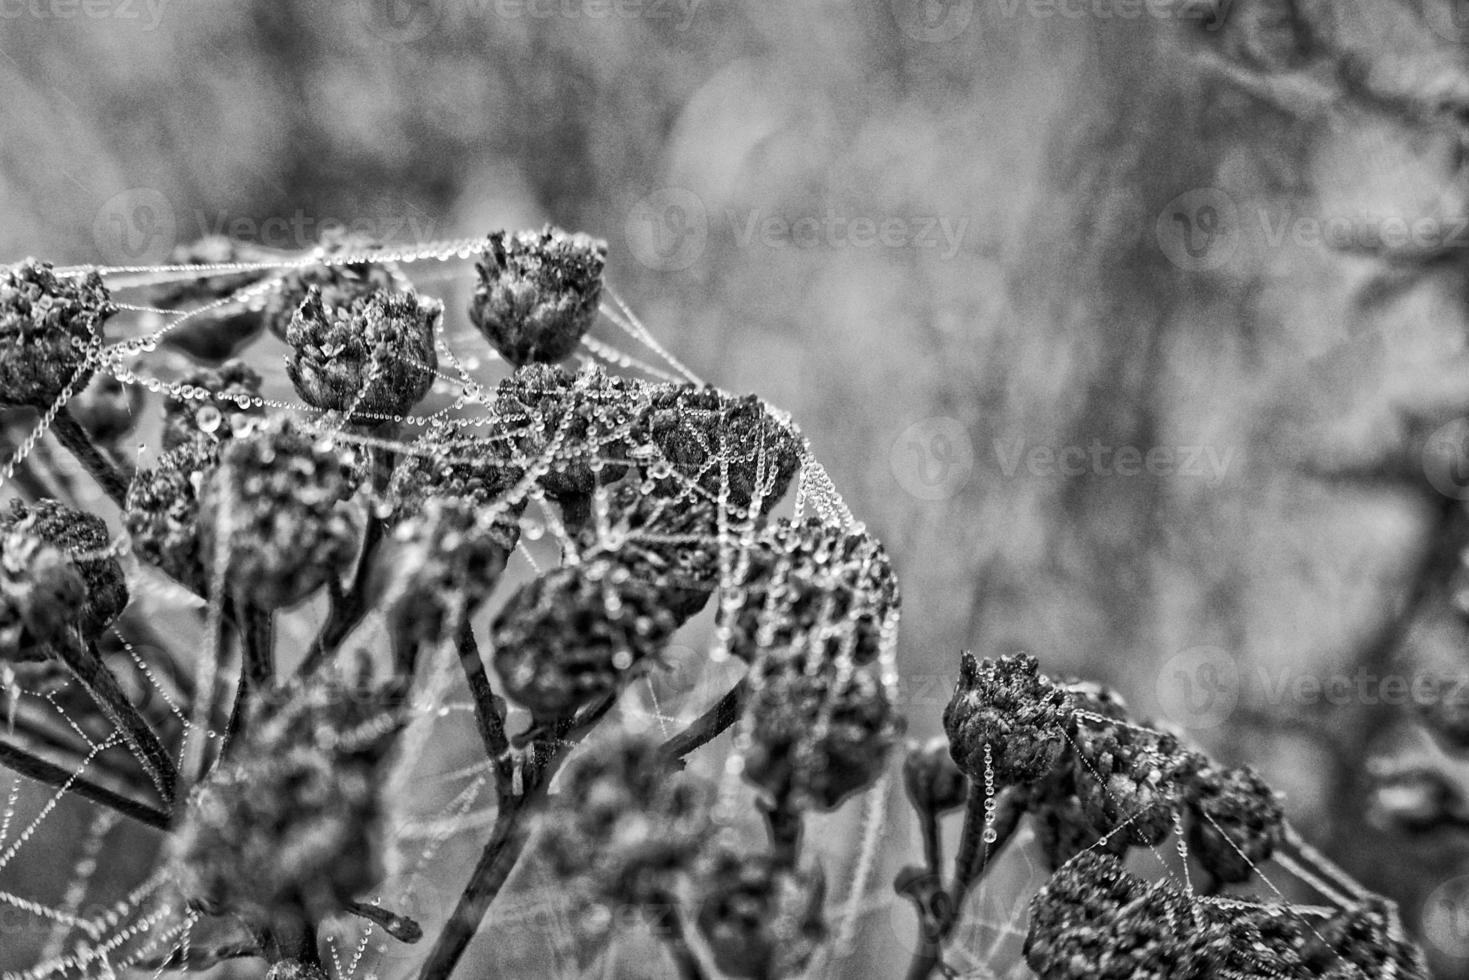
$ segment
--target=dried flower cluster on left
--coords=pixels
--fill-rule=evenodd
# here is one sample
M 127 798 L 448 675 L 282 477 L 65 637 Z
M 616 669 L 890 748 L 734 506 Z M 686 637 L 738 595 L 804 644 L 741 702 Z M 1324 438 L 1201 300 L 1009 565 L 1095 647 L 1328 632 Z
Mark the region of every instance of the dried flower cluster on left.
M 28 260 L 0 274 L 0 400 L 21 423 L 1 477 L 14 505 L 0 523 L 0 660 L 11 719 L 0 764 L 165 832 L 159 876 L 118 918 L 110 940 L 84 930 L 51 969 L 203 969 L 222 959 L 260 959 L 274 977 L 324 977 L 324 930 L 353 916 L 400 944 L 421 944 L 419 976 L 450 977 L 524 851 L 534 846 L 585 916 L 579 949 L 594 957 L 608 930 L 607 910 L 644 909 L 681 975 L 794 976 L 811 966 L 828 940 L 825 874 L 801 835 L 806 815 L 833 810 L 877 781 L 903 726 L 893 700 L 898 588 L 884 550 L 849 514 L 790 421 L 754 396 L 736 397 L 698 382 L 675 360 L 648 365 L 590 336 L 600 316 L 658 354 L 664 353 L 624 307 L 606 302 L 604 242 L 551 229 L 400 250 L 343 238 L 296 257 L 215 239 L 180 250 L 176 265 L 144 270 L 63 269 Z M 418 696 L 444 663 L 461 673 L 498 801 L 480 856 L 452 912 L 431 934 L 380 891 L 394 843 L 384 791 L 423 747 L 405 734 L 432 706 Z M 701 613 L 713 633 L 708 660 L 740 667 L 677 731 L 636 724 L 617 705 L 627 688 L 674 666 L 670 640 Z M 411 266 L 428 259 L 475 259 L 472 300 L 461 318 L 412 285 Z M 732 730 L 734 784 L 685 766 L 690 752 Z M 159 448 L 133 458 L 121 445 L 135 430 Z M 250 353 L 283 343 L 279 368 Z M 167 635 L 176 618 L 190 639 Z

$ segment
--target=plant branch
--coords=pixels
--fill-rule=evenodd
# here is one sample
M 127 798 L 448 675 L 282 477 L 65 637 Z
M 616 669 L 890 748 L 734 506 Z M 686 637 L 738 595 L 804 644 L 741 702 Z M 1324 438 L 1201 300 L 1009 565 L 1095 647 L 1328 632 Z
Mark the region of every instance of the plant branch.
M 679 760 L 720 735 L 738 720 L 749 692 L 749 681 L 747 677 L 741 679 L 729 692 L 682 731 L 670 738 L 662 747 L 662 751 L 669 760 Z
M 178 778 L 176 766 L 156 734 L 129 699 L 104 663 L 94 644 L 77 644 L 63 651 L 63 662 L 92 697 L 102 711 L 116 727 L 152 781 L 163 803 L 169 808 L 173 805 Z
M 955 858 L 953 880 L 947 891 L 938 890 L 927 904 L 915 901 L 920 913 L 920 943 L 913 956 L 907 976 L 909 980 L 927 980 L 936 969 L 941 969 L 943 947 L 959 923 L 968 895 L 1012 837 L 1025 811 L 1025 799 L 1015 788 L 999 793 L 993 829 L 996 835 L 994 842 L 984 841 L 986 791 L 981 784 L 971 783 L 959 850 Z
M 0 741 L 0 764 L 14 772 L 64 792 L 71 793 L 110 809 L 119 814 L 159 830 L 169 831 L 171 819 L 169 814 L 90 781 L 70 770 L 40 758 L 6 742 Z
M 63 407 L 55 417 L 50 428 L 60 442 L 90 474 L 99 486 L 119 508 L 125 508 L 130 481 L 110 458 L 95 444 L 90 435 L 67 408 Z
M 346 907 L 347 912 L 378 925 L 393 938 L 401 942 L 412 944 L 419 942 L 423 935 L 422 926 L 415 920 L 378 906 L 357 902 L 349 902 Z
M 461 624 L 458 634 L 459 658 L 472 696 L 477 727 L 483 744 L 490 759 L 495 762 L 497 771 L 504 770 L 508 775 L 509 767 L 507 757 L 510 751 L 510 744 L 504 725 L 504 703 L 494 693 L 470 623 L 467 619 Z
M 503 795 L 492 832 L 449 920 L 440 933 L 419 974 L 420 980 L 448 980 L 518 861 L 530 835 L 523 818 L 545 799 L 551 779 L 572 747 L 605 716 L 617 699 L 612 693 L 575 716 L 546 729 L 538 726 L 531 730 L 537 733 L 514 762 L 520 766 L 521 793 Z
M 345 591 L 339 583 L 331 586 L 330 603 L 327 617 L 311 646 L 301 669 L 303 675 L 314 671 L 325 658 L 333 654 L 362 621 L 369 610 L 368 597 L 368 583 L 377 549 L 384 536 L 385 522 L 369 508 L 361 553 L 352 581 Z

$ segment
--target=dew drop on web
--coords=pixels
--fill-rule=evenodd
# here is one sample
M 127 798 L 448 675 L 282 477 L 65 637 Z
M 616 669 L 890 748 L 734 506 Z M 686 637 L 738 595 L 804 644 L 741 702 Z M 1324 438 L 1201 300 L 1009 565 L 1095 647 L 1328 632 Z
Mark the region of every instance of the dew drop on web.
M 222 421 L 222 414 L 215 405 L 205 405 L 198 410 L 196 417 L 196 423 L 199 429 L 207 433 L 213 433 L 218 429 Z

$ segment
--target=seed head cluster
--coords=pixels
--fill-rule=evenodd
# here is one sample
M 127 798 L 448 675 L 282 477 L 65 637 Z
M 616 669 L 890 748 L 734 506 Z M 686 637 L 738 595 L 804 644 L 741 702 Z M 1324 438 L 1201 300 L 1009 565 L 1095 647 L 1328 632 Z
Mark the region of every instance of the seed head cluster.
M 208 914 L 234 914 L 263 929 L 299 913 L 314 921 L 339 912 L 378 883 L 383 874 L 382 766 L 402 721 L 399 688 L 317 677 L 294 681 L 263 691 L 250 709 L 246 740 L 189 797 L 180 826 L 169 845 L 172 878 L 187 903 Z
M 355 422 L 372 426 L 405 415 L 426 395 L 435 378 L 437 360 L 433 336 L 443 311 L 439 301 L 422 299 L 414 293 L 378 290 L 339 306 L 326 306 L 320 285 L 312 285 L 285 333 L 291 352 L 285 370 L 302 398 L 313 407 L 349 414 Z
M 505 361 L 518 368 L 532 363 L 554 363 L 571 355 L 595 319 L 602 290 L 607 243 L 581 234 L 570 234 L 549 226 L 538 232 L 492 232 L 477 268 L 479 278 L 470 311 L 471 320 Z
M 360 521 L 347 503 L 358 485 L 353 454 L 337 444 L 308 435 L 288 421 L 271 422 L 247 437 L 233 439 L 220 453 L 220 464 L 203 490 L 204 534 L 200 545 L 206 568 L 213 575 L 215 549 L 224 547 L 226 586 L 240 599 L 265 610 L 289 606 L 304 599 L 351 559 L 357 548 Z
M 103 323 L 117 311 L 109 291 L 96 271 L 77 277 L 58 277 L 50 263 L 31 260 L 0 271 L 0 405 L 47 409 L 67 391 L 79 392 L 86 386 L 96 365 L 88 360 L 88 347 L 101 344 Z

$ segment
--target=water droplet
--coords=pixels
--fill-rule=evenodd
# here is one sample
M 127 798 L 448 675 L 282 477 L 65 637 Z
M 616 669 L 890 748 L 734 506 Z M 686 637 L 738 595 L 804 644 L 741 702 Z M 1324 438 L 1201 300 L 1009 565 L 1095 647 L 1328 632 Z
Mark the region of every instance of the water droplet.
M 198 428 L 207 433 L 213 433 L 218 429 L 222 421 L 222 414 L 216 406 L 211 404 L 202 406 L 196 414 L 195 419 Z

